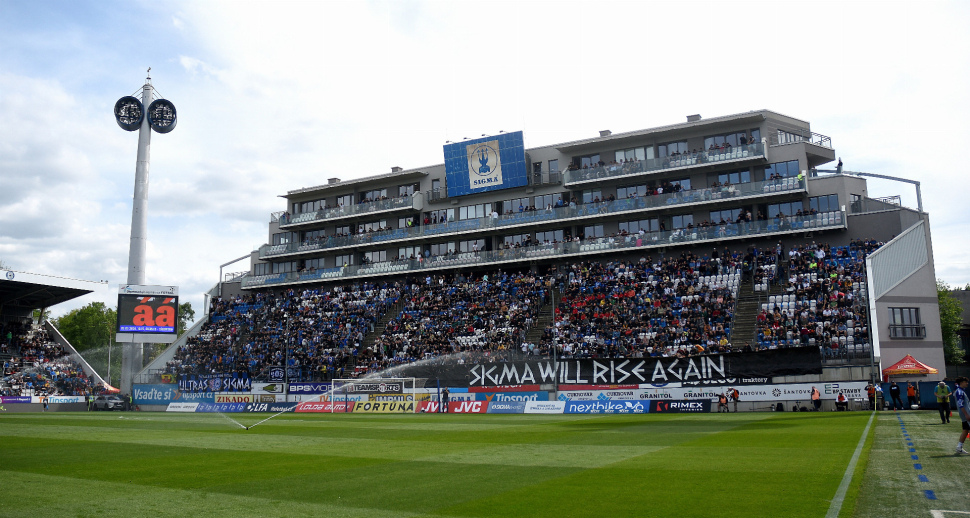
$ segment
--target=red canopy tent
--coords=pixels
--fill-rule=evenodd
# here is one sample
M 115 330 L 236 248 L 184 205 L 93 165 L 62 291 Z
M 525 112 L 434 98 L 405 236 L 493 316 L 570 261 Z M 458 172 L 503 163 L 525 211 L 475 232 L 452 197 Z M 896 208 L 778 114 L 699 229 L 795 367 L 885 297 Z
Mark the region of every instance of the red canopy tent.
M 933 368 L 917 360 L 912 356 L 907 354 L 903 359 L 891 366 L 883 369 L 884 380 L 888 380 L 889 377 L 895 375 L 930 374 L 934 374 L 938 373 L 938 369 Z
M 116 388 L 112 386 L 107 383 L 104 383 L 104 385 L 106 393 L 111 394 L 116 394 L 120 393 L 120 389 Z

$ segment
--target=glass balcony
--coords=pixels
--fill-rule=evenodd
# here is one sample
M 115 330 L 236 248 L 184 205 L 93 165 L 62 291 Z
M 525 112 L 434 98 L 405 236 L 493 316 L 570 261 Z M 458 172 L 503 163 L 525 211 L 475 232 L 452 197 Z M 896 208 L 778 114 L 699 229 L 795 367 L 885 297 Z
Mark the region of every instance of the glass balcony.
M 725 162 L 735 162 L 757 158 L 765 158 L 765 146 L 762 141 L 754 144 L 713 151 L 703 151 L 696 153 L 668 157 L 648 159 L 620 164 L 593 167 L 584 169 L 564 171 L 565 186 L 573 186 L 578 184 L 593 183 L 608 179 L 631 177 L 653 172 L 680 169 L 700 165 L 707 165 Z
M 404 209 L 414 209 L 414 195 L 398 197 L 341 207 L 324 209 L 288 216 L 284 214 L 275 213 L 271 215 L 271 222 L 279 220 L 280 228 L 283 229 L 324 220 L 335 220 Z
M 835 211 L 815 215 L 759 221 L 743 224 L 728 224 L 708 227 L 589 239 L 581 242 L 571 242 L 442 256 L 412 260 L 392 261 L 359 266 L 349 266 L 311 272 L 293 273 L 248 277 L 242 281 L 242 288 L 253 288 L 261 286 L 390 275 L 419 271 L 442 270 L 465 267 L 521 262 L 552 258 L 566 258 L 614 252 L 626 252 L 647 251 L 662 247 L 716 243 L 751 237 L 768 237 L 799 232 L 846 228 L 845 212 Z
M 562 207 L 490 217 L 463 220 L 409 228 L 389 230 L 348 236 L 330 236 L 310 242 L 260 246 L 259 252 L 260 258 L 370 245 L 385 242 L 395 242 L 418 238 L 459 234 L 468 232 L 529 226 L 545 222 L 569 222 L 624 213 L 634 214 L 655 209 L 733 201 L 778 194 L 800 192 L 806 189 L 806 181 L 791 177 L 777 180 L 739 184 L 724 187 L 708 188 L 604 202 L 579 205 L 575 207 Z

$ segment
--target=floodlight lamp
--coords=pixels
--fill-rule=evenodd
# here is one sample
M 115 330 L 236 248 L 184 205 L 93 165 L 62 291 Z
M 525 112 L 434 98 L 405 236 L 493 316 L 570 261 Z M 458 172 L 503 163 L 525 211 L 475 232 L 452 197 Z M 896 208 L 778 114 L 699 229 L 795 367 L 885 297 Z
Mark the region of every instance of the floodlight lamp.
M 121 128 L 127 131 L 134 131 L 138 130 L 144 117 L 144 110 L 141 101 L 134 97 L 130 96 L 126 96 L 117 101 L 114 108 L 114 112 L 117 122 Z
M 152 129 L 159 133 L 163 134 L 171 132 L 175 128 L 177 121 L 175 105 L 166 99 L 159 99 L 151 103 L 148 109 L 148 119 Z

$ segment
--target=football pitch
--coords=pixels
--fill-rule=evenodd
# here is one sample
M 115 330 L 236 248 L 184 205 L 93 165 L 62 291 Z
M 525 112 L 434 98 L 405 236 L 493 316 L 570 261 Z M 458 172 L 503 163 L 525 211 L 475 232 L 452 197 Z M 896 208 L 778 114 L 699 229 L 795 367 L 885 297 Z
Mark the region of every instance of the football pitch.
M 862 442 L 871 412 L 600 415 L 414 415 L 284 414 L 246 432 L 218 414 L 100 413 L 0 414 L 0 516 L 231 516 L 282 517 L 305 516 L 362 517 L 432 516 L 545 517 L 627 516 L 714 517 L 818 517 L 831 516 L 886 517 L 933 517 L 932 510 L 970 511 L 970 459 L 953 456 L 960 423 L 941 425 L 935 412 L 878 413 Z M 231 414 L 244 425 L 252 425 L 269 415 Z M 936 516 L 959 517 L 967 514 L 945 513 Z M 855 469 L 847 469 L 857 452 Z

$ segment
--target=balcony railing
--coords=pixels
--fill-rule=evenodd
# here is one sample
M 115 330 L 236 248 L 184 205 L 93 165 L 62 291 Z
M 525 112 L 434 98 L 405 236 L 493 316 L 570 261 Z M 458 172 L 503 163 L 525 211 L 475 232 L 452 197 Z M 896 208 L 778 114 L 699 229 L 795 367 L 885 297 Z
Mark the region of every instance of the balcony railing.
M 897 339 L 926 339 L 926 327 L 922 324 L 918 324 L 900 325 L 894 324 L 889 326 L 890 334 L 890 338 Z
M 769 141 L 770 145 L 777 145 L 790 144 L 800 142 L 806 142 L 815 145 L 832 149 L 831 137 L 808 131 L 804 131 L 785 129 L 779 133 L 769 134 Z
M 379 243 L 426 237 L 522 226 L 529 226 L 544 222 L 564 222 L 624 213 L 635 213 L 662 208 L 671 208 L 675 206 L 738 200 L 776 194 L 797 192 L 805 190 L 805 181 L 792 177 L 775 180 L 738 184 L 725 187 L 708 188 L 604 202 L 579 205 L 575 207 L 561 207 L 490 217 L 462 220 L 402 229 L 397 229 L 346 236 L 331 236 L 310 242 L 260 246 L 259 257 L 264 258 L 289 254 L 296 254 L 347 247 L 357 247 Z
M 271 222 L 278 220 L 281 228 L 325 220 L 333 220 L 358 216 L 387 211 L 413 208 L 413 196 L 403 196 L 388 199 L 333 208 L 322 209 L 317 211 L 311 211 L 289 216 L 276 213 L 271 214 Z
M 617 237 L 588 239 L 581 242 L 571 242 L 432 257 L 427 259 L 411 259 L 358 266 L 353 265 L 311 272 L 291 273 L 249 277 L 243 280 L 242 287 L 251 288 L 262 286 L 397 274 L 420 271 L 478 266 L 496 263 L 524 262 L 544 259 L 607 253 L 614 251 L 627 252 L 673 246 L 699 244 L 751 237 L 765 237 L 788 233 L 840 228 L 845 228 L 846 219 L 843 212 L 837 211 L 808 216 L 760 221 L 743 224 L 730 224 L 699 228 L 647 233 Z
M 676 156 L 648 159 L 620 164 L 593 167 L 575 170 L 568 170 L 564 172 L 565 186 L 586 182 L 590 183 L 607 179 L 629 177 L 652 172 L 733 161 L 738 161 L 765 157 L 765 145 L 763 141 L 758 143 L 721 150 L 704 151 Z

